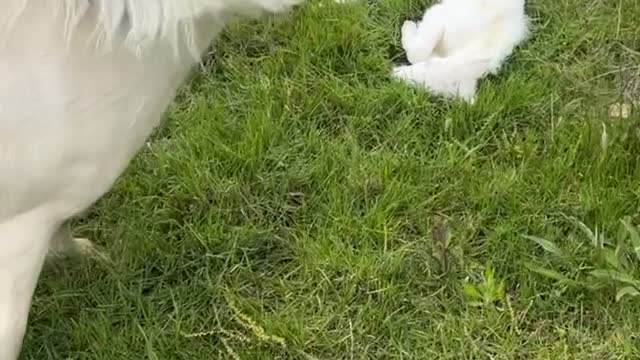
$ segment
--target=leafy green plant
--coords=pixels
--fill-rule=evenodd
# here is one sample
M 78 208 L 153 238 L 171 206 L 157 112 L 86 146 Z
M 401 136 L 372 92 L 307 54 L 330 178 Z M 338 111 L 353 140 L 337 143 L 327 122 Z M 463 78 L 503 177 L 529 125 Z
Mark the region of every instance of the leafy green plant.
M 497 302 L 505 300 L 505 282 L 502 280 L 497 280 L 495 276 L 495 272 L 492 266 L 488 265 L 484 271 L 482 283 L 476 284 L 466 283 L 463 289 L 465 296 L 470 300 L 469 305 L 476 307 L 485 307 L 493 305 Z
M 525 263 L 528 269 L 541 275 L 554 280 L 561 285 L 582 287 L 592 290 L 614 287 L 616 291 L 616 302 L 623 298 L 640 296 L 640 234 L 637 228 L 631 222 L 630 218 L 621 219 L 620 227 L 614 239 L 609 239 L 604 232 L 597 228 L 593 230 L 580 221 L 576 222 L 583 236 L 587 238 L 591 246 L 587 250 L 585 256 L 581 257 L 574 253 L 570 256 L 553 242 L 539 237 L 525 235 L 524 237 L 534 242 L 547 252 L 553 256 L 553 263 L 559 264 L 560 270 L 547 268 L 531 262 Z

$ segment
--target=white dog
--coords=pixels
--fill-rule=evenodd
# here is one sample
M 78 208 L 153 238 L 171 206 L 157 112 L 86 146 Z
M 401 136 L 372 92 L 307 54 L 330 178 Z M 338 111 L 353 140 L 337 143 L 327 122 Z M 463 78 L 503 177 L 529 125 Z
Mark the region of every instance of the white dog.
M 190 70 L 227 22 L 234 17 L 273 13 L 285 10 L 300 0 L 3 0 L 0 10 L 0 360 L 15 360 L 19 354 L 34 290 L 47 253 L 52 250 L 88 250 L 92 246 L 86 240 L 74 240 L 64 225 L 68 219 L 89 207 L 110 188 L 159 122 L 163 113 Z
M 448 97 L 458 96 L 469 102 L 474 102 L 477 83 L 482 76 L 491 73 L 497 73 L 505 59 L 512 53 L 513 49 L 527 37 L 529 20 L 525 14 L 525 0 L 444 0 L 426 10 L 421 22 L 405 21 L 401 31 L 401 41 L 409 61 L 412 65 L 395 67 L 392 76 L 414 85 L 422 86 L 437 95 Z

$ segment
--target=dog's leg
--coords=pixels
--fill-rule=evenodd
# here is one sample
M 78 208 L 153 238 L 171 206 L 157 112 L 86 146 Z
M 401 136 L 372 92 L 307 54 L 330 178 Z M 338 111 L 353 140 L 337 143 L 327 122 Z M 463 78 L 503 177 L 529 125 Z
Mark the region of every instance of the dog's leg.
M 403 24 L 401 28 L 401 43 L 402 47 L 405 51 L 409 63 L 414 64 L 419 61 L 416 59 L 419 57 L 415 53 L 414 48 L 416 48 L 416 41 L 419 39 L 416 39 L 418 30 L 418 25 L 416 22 L 407 20 Z
M 406 65 L 398 66 L 394 67 L 391 76 L 393 78 L 399 80 L 411 86 L 424 88 L 428 86 L 428 78 L 427 65 L 424 63 L 418 63 L 413 65 Z
M 417 32 L 418 28 L 418 24 L 413 21 L 408 20 L 403 23 L 401 30 L 401 42 L 402 46 L 406 51 L 406 48 L 410 46 L 416 39 Z
M 44 221 L 42 217 L 31 213 L 26 213 L 0 223 L 0 360 L 14 360 L 18 358 L 26 328 L 33 295 L 40 272 L 42 268 L 53 231 L 52 226 Z
M 89 239 L 83 238 L 73 238 L 70 226 L 68 221 L 67 221 L 57 229 L 52 238 L 49 250 L 49 258 L 58 258 L 72 256 L 82 256 L 97 259 L 103 261 L 107 261 L 108 257 L 99 250 Z
M 407 58 L 410 63 L 414 64 L 427 61 L 432 55 L 435 49 L 440 42 L 444 33 L 444 29 L 439 23 L 435 22 L 424 24 L 418 24 L 412 21 L 405 21 L 401 29 L 401 44 L 406 53 Z
M 477 79 L 469 79 L 471 80 L 466 80 L 460 83 L 458 87 L 458 91 L 457 96 L 461 98 L 468 103 L 472 105 L 475 103 L 475 97 L 477 85 Z

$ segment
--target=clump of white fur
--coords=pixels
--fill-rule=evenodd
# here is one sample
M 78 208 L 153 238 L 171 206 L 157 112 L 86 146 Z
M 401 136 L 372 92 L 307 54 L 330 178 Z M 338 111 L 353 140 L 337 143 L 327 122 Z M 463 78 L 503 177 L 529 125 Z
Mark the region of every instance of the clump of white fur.
M 525 13 L 525 0 L 443 0 L 426 10 L 421 22 L 406 21 L 402 26 L 401 35 L 402 46 L 411 65 L 395 67 L 391 76 L 416 86 L 420 86 L 437 95 L 448 97 L 459 97 L 469 102 L 474 102 L 478 80 L 490 73 L 497 73 L 506 59 L 513 51 L 515 47 L 527 38 L 529 20 Z

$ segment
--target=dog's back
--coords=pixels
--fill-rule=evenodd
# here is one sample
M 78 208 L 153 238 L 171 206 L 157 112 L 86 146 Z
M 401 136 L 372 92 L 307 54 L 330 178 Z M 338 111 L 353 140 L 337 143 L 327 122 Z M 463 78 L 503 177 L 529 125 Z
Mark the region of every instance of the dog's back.
M 0 15 L 0 153 L 0 221 L 11 215 L 45 203 L 58 203 L 67 209 L 56 208 L 64 218 L 88 206 L 108 189 L 155 126 L 191 67 L 229 18 L 240 15 L 252 15 L 283 10 L 296 0 L 6 0 Z
M 149 44 L 143 53 L 136 53 L 123 45 L 127 34 L 114 32 L 111 48 L 100 55 L 92 45 L 97 16 L 89 12 L 75 24 L 68 23 L 70 16 L 53 16 L 47 3 L 33 1 L 14 18 L 0 52 L 0 130 L 0 221 L 14 214 L 45 206 L 54 218 L 70 216 L 88 206 L 108 189 L 155 125 L 193 62 L 175 59 L 170 43 L 157 41 Z M 73 36 L 69 37 L 68 26 L 73 26 Z

